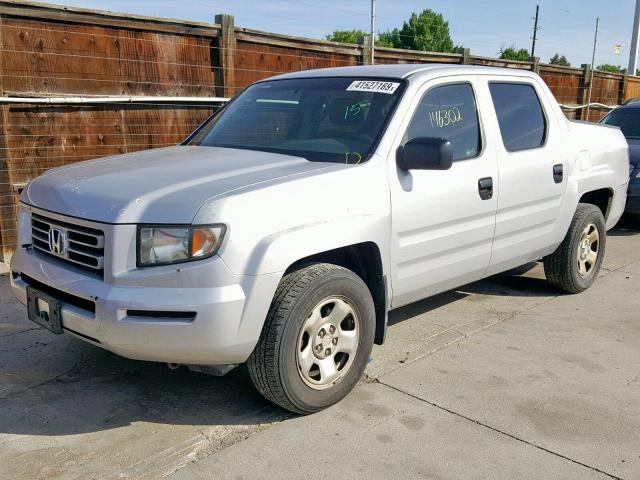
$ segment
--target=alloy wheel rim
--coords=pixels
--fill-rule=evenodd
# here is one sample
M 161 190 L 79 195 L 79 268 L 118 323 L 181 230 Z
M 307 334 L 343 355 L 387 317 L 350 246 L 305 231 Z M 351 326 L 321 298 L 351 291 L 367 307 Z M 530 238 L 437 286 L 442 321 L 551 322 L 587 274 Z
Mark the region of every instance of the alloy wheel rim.
M 355 358 L 358 346 L 360 325 L 359 320 L 352 305 L 344 297 L 332 296 L 324 299 L 313 308 L 303 324 L 299 334 L 296 352 L 298 371 L 305 384 L 314 389 L 319 390 L 329 388 L 342 379 L 350 369 Z
M 595 224 L 589 223 L 582 232 L 580 241 L 578 245 L 577 257 L 578 263 L 578 274 L 583 278 L 585 278 L 592 274 L 597 263 L 599 252 L 599 233 Z

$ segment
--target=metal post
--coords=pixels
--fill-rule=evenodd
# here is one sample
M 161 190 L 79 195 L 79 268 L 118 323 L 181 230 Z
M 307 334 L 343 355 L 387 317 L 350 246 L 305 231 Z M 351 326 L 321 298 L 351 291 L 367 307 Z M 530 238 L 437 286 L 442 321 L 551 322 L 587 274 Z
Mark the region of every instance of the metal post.
M 597 43 L 599 24 L 599 18 L 596 19 L 596 24 L 593 49 L 591 67 L 589 86 L 589 90 L 586 111 L 586 116 L 585 120 L 589 120 L 590 109 L 592 93 L 593 86 L 593 82 L 595 66 L 595 58 Z
M 629 75 L 636 75 L 637 65 L 637 57 L 639 45 L 640 37 L 640 0 L 636 0 L 636 5 L 635 10 L 631 44 L 629 60 L 628 69 L 627 71 Z
M 532 58 L 535 57 L 535 51 L 537 36 L 538 27 L 539 13 L 539 5 L 536 5 L 536 10 L 534 27 L 533 32 L 531 55 Z
M 375 0 L 371 0 L 371 14 L 370 35 L 371 49 L 370 53 L 371 55 L 370 62 L 371 66 L 375 64 Z

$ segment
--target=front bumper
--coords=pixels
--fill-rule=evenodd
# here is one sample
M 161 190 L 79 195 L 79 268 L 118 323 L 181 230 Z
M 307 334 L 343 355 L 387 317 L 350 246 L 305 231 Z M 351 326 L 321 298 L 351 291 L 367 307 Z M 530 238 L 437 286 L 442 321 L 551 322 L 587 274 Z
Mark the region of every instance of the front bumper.
M 240 363 L 247 359 L 258 340 L 268 307 L 265 298 L 270 302 L 279 279 L 276 275 L 252 276 L 240 276 L 231 274 L 222 260 L 218 257 L 186 265 L 155 267 L 123 273 L 111 283 L 28 248 L 22 248 L 13 255 L 11 262 L 11 287 L 15 296 L 21 303 L 26 304 L 26 288 L 29 283 L 46 285 L 60 294 L 63 328 L 82 339 L 118 354 L 132 359 L 194 365 L 216 365 Z M 140 315 L 140 311 L 147 312 L 195 312 L 195 318 L 159 318 L 153 315 Z M 88 301 L 93 302 L 94 312 L 85 307 Z M 201 285 L 203 277 L 210 279 L 211 284 Z

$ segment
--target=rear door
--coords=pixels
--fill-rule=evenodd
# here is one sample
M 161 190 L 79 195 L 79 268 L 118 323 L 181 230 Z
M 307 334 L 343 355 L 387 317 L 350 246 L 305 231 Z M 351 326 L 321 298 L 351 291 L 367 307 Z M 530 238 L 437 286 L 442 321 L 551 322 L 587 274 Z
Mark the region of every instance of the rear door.
M 537 79 L 518 77 L 496 77 L 485 82 L 492 100 L 491 117 L 486 121 L 494 121 L 496 138 L 499 175 L 496 229 L 490 265 L 487 276 L 518 266 L 547 254 L 557 242 L 557 225 L 562 209 L 567 183 L 567 151 L 555 111 L 548 106 L 547 92 Z
M 454 152 L 453 168 L 445 171 L 423 170 L 405 171 L 397 167 L 394 150 L 389 162 L 392 214 L 392 282 L 394 308 L 481 278 L 489 264 L 495 221 L 497 201 L 491 190 L 491 183 L 497 180 L 497 164 L 494 144 L 486 141 L 481 113 L 490 101 L 486 93 L 479 95 L 475 86 L 476 76 L 446 77 L 428 82 L 420 88 L 397 141 L 396 147 L 415 137 L 434 137 L 450 139 Z

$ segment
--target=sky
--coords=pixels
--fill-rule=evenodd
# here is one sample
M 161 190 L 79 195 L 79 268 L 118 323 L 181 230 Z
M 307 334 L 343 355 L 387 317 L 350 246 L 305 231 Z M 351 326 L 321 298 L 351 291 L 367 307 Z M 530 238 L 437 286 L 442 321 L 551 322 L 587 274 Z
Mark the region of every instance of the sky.
M 596 18 L 601 18 L 595 64 L 608 63 L 627 67 L 635 4 L 634 0 L 543 0 L 494 0 L 485 2 L 468 0 L 376 0 L 377 19 L 375 30 L 379 32 L 398 27 L 414 12 L 429 8 L 441 13 L 449 23 L 454 44 L 470 48 L 472 54 L 495 57 L 501 47 L 530 48 L 536 4 L 541 6 L 536 54 L 546 63 L 556 52 L 566 56 L 573 66 L 591 62 Z M 212 22 L 216 13 L 234 14 L 236 26 L 306 37 L 321 38 L 337 29 L 357 29 L 369 30 L 370 16 L 370 0 L 131 0 L 54 0 L 50 3 L 62 3 L 86 8 L 101 9 L 145 15 Z M 617 44 L 621 46 L 620 54 L 613 53 Z

